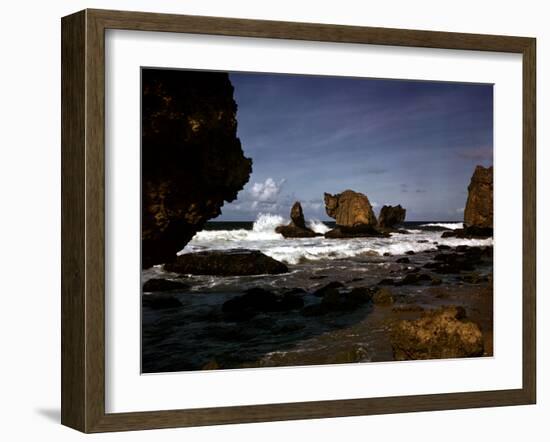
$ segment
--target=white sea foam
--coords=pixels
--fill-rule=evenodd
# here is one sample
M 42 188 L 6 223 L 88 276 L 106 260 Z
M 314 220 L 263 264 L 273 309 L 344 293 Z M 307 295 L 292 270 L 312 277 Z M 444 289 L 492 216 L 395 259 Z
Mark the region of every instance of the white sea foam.
M 204 231 L 198 232 L 189 244 L 179 253 L 189 253 L 201 250 L 224 250 L 237 248 L 258 250 L 273 258 L 288 264 L 297 264 L 306 260 L 310 261 L 333 260 L 388 253 L 392 255 L 401 255 L 409 251 L 419 252 L 436 249 L 436 243 L 454 247 L 459 245 L 480 246 L 493 245 L 493 238 L 481 239 L 441 238 L 441 232 L 414 230 L 409 234 L 393 234 L 388 238 L 325 239 L 324 237 L 286 239 L 274 230 L 279 225 L 288 224 L 289 221 L 278 215 L 260 214 L 251 229 Z M 309 227 L 320 233 L 325 232 L 330 228 L 318 221 L 310 221 Z M 427 225 L 448 225 L 458 229 L 463 223 L 432 223 Z
M 312 230 L 317 233 L 323 234 L 329 231 L 331 227 L 329 227 L 319 220 L 313 219 L 308 222 L 308 227 Z
M 453 229 L 454 230 L 463 228 L 463 223 L 459 222 L 455 223 L 429 223 L 420 225 L 420 227 L 437 227 L 449 229 Z

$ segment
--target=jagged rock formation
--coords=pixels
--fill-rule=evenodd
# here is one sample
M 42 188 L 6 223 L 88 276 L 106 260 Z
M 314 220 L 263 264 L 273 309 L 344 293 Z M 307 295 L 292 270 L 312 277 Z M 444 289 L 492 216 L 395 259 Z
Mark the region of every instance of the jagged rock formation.
M 482 356 L 484 352 L 484 344 L 482 332 L 477 324 L 466 319 L 466 313 L 463 307 L 450 306 L 426 313 L 420 319 L 413 321 L 404 320 L 397 323 L 392 333 L 392 343 L 394 360 L 436 359 L 468 357 L 475 357 Z
M 482 166 L 478 165 L 473 174 L 468 189 L 468 196 L 464 214 L 464 228 L 442 233 L 442 237 L 475 238 L 486 238 L 493 235 L 493 167 L 486 168 Z
M 347 190 L 339 194 L 333 195 L 326 193 L 324 195 L 325 206 L 327 215 L 335 219 L 338 226 L 352 227 L 361 226 L 369 226 L 373 227 L 377 225 L 377 221 L 371 205 L 366 195 L 351 190 Z
M 237 137 L 236 104 L 233 98 L 233 87 L 226 73 L 152 69 L 143 69 L 142 74 L 142 264 L 144 268 L 171 261 L 193 236 L 207 221 L 220 215 L 220 209 L 225 201 L 232 202 L 248 180 L 252 169 L 252 161 L 244 156 L 240 141 Z
M 405 221 L 406 211 L 401 205 L 394 206 L 390 206 L 384 205 L 381 209 L 379 215 L 378 222 L 378 226 L 384 228 L 392 228 L 396 225 L 401 224 Z
M 274 230 L 278 233 L 282 234 L 286 238 L 296 238 L 313 237 L 321 235 L 306 227 L 305 220 L 300 202 L 296 201 L 291 209 L 290 215 L 291 219 L 291 223 L 285 226 L 279 226 Z
M 218 251 L 209 251 L 183 254 L 179 256 L 173 261 L 164 265 L 164 269 L 168 271 L 183 274 L 222 276 L 240 276 L 288 273 L 288 268 L 285 264 L 274 259 L 256 250 L 250 250 L 234 249 L 236 250 Z
M 339 194 L 333 195 L 328 193 L 324 193 L 325 208 L 328 215 L 336 220 L 336 227 L 325 234 L 325 238 L 344 238 L 367 237 L 384 237 L 389 235 L 376 229 L 377 223 L 376 217 L 367 196 L 351 190 L 347 190 Z
M 465 227 L 489 228 L 493 229 L 493 167 L 486 168 L 478 165 L 473 173 L 470 184 L 468 187 L 468 196 L 464 214 L 464 223 Z

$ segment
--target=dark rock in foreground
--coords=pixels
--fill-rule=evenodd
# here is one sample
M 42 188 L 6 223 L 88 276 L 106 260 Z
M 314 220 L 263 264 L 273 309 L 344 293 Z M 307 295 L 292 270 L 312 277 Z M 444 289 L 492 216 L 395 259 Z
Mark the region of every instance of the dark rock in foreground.
M 240 141 L 237 136 L 236 105 L 233 96 L 233 87 L 227 73 L 196 71 L 142 69 L 142 268 L 172 261 L 176 255 L 205 224 L 208 220 L 217 217 L 224 202 L 232 202 L 249 179 L 252 161 L 244 156 Z
M 276 227 L 275 232 L 282 234 L 286 238 L 303 238 L 319 236 L 321 235 L 306 227 L 305 220 L 300 202 L 296 201 L 291 209 L 290 218 L 291 216 L 291 223 L 286 226 L 280 226 Z
M 256 250 L 229 250 L 225 251 L 212 251 L 184 254 L 177 257 L 175 261 L 164 265 L 165 270 L 182 274 L 225 276 L 240 276 L 270 274 L 280 274 L 288 272 L 288 267 L 284 264 Z
M 246 291 L 245 294 L 235 297 L 225 302 L 222 307 L 222 311 L 228 320 L 242 321 L 250 319 L 259 313 L 274 312 L 281 312 L 300 309 L 304 306 L 304 302 L 300 295 L 293 293 L 287 293 L 281 296 L 261 288 L 254 288 Z
M 146 295 L 142 297 L 142 305 L 149 308 L 153 310 L 157 310 L 173 308 L 181 307 L 182 303 L 176 298 L 172 296 L 168 295 Z
M 189 288 L 189 285 L 178 281 L 156 278 L 154 278 L 149 280 L 143 284 L 143 291 L 146 292 L 171 291 L 172 290 L 185 290 Z
M 352 311 L 372 301 L 373 291 L 365 287 L 358 287 L 353 289 L 349 292 L 341 292 L 337 289 L 342 286 L 338 282 L 329 284 L 313 294 L 322 297 L 321 302 L 317 304 L 310 305 L 302 309 L 301 314 L 306 317 L 311 316 L 319 316 L 335 312 L 341 312 Z
M 386 228 L 392 228 L 396 225 L 401 224 L 405 221 L 406 211 L 401 205 L 394 206 L 390 206 L 384 205 L 381 209 L 379 215 L 378 222 L 378 226 Z
M 466 314 L 463 307 L 450 306 L 426 313 L 419 319 L 414 321 L 399 321 L 392 331 L 392 344 L 394 359 L 399 360 L 434 359 L 472 357 L 482 356 L 484 351 L 483 336 L 478 325 L 465 319 Z

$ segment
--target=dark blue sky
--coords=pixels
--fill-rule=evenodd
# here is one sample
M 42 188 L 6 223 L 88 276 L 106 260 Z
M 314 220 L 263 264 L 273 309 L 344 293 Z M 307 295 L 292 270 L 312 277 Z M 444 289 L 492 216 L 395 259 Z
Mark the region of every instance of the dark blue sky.
M 239 194 L 237 201 L 225 205 L 218 220 L 254 220 L 259 212 L 280 214 L 288 218 L 291 205 L 296 199 L 302 202 L 306 218 L 328 220 L 322 201 L 324 192 L 337 193 L 349 188 L 366 194 L 375 208 L 376 215 L 383 204 L 400 204 L 407 209 L 407 220 L 462 220 L 470 177 L 477 164 L 493 165 L 493 86 L 489 85 L 334 77 L 236 73 L 229 75 L 235 88 L 235 99 L 238 105 L 238 133 L 246 156 L 253 158 L 253 172 L 249 182 Z

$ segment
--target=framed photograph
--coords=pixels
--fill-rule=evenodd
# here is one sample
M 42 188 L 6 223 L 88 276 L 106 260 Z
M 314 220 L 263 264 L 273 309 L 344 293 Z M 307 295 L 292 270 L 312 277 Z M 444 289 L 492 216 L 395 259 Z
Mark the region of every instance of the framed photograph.
M 62 18 L 62 423 L 84 433 L 529 404 L 536 401 L 535 289 L 536 285 L 535 46 L 534 38 L 97 10 L 87 10 Z

